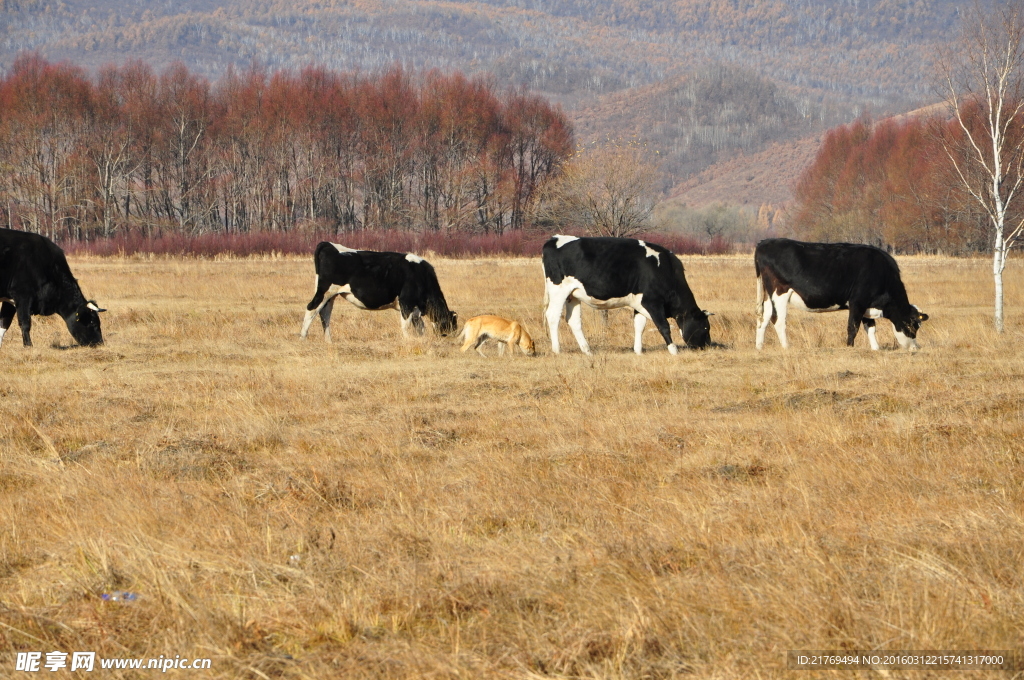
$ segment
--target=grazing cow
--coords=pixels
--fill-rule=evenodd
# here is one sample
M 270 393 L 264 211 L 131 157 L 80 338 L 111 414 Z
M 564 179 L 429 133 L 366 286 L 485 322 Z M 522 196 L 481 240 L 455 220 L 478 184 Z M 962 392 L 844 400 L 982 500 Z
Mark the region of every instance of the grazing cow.
M 780 238 L 761 241 L 755 249 L 755 269 L 757 277 L 757 312 L 761 317 L 756 336 L 756 348 L 762 349 L 767 325 L 773 321 L 782 347 L 787 349 L 786 320 L 789 306 L 813 312 L 849 310 L 847 345 L 852 346 L 860 325 L 864 325 L 872 351 L 879 350 L 879 345 L 875 335 L 875 319 L 888 318 L 893 324 L 896 339 L 901 347 L 912 351 L 918 349 L 916 336 L 921 324 L 929 316 L 910 303 L 896 262 L 891 255 L 873 246 L 841 243 L 807 243 Z
M 634 352 L 642 354 L 642 334 L 647 321 L 652 321 L 663 337 L 671 354 L 677 354 L 678 350 L 672 338 L 668 318 L 675 319 L 686 345 L 692 348 L 704 348 L 710 344 L 710 327 L 707 313 L 699 308 L 685 279 L 683 266 L 677 257 L 665 248 L 639 240 L 622 238 L 583 238 L 556 234 L 543 245 L 542 260 L 545 277 L 545 305 L 553 352 L 559 353 L 558 323 L 564 306 L 566 319 L 582 352 L 590 355 L 589 345 L 582 331 L 580 303 L 602 310 L 624 307 L 633 308 L 635 333 Z
M 422 315 L 429 317 L 439 335 L 444 336 L 456 330 L 457 314 L 449 309 L 433 268 L 428 262 L 413 254 L 353 250 L 337 244 L 322 241 L 315 249 L 316 293 L 308 305 L 300 336 L 305 338 L 314 317 L 319 313 L 327 341 L 331 342 L 330 321 L 335 298 L 340 296 L 360 309 L 370 310 L 399 309 L 403 335 L 408 336 L 410 325 L 421 336 L 424 330 Z
M 64 320 L 73 338 L 82 346 L 94 346 L 103 344 L 99 312 L 103 312 L 94 301 L 85 299 L 77 281 L 72 274 L 63 251 L 55 243 L 38 234 L 0 228 L 0 342 L 17 314 L 24 345 L 31 346 L 31 316 L 59 314 Z

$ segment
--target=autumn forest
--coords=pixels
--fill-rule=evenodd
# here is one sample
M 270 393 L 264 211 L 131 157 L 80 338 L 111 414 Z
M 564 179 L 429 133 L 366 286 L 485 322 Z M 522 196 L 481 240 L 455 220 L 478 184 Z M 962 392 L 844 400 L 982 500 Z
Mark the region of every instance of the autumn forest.
M 257 69 L 228 73 L 213 84 L 178 63 L 158 73 L 139 61 L 102 69 L 95 79 L 68 63 L 53 64 L 32 53 L 19 59 L 0 82 L 0 195 L 5 226 L 36 231 L 57 239 L 78 241 L 130 230 L 150 235 L 171 231 L 191 235 L 212 232 L 287 231 L 297 227 L 334 232 L 364 229 L 404 229 L 500 233 L 523 226 L 536 190 L 574 150 L 572 127 L 561 112 L 543 98 L 515 88 L 499 92 L 486 79 L 431 72 L 415 77 L 397 67 L 372 77 L 312 68 L 295 73 Z

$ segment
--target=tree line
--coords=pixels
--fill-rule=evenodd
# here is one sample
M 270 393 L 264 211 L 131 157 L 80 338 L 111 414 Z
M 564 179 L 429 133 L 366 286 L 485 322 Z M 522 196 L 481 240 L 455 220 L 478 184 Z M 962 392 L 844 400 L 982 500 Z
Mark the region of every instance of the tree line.
M 490 80 L 434 71 L 417 76 L 397 66 L 375 76 L 310 67 L 296 72 L 258 68 L 229 72 L 213 84 L 178 62 L 158 74 L 140 60 L 103 68 L 94 79 L 70 63 L 51 63 L 36 54 L 21 55 L 0 83 L 0 213 L 6 226 L 36 231 L 60 240 L 85 240 L 134 231 L 149 236 L 167 233 L 196 234 L 310 229 L 335 232 L 395 229 L 499 234 L 525 226 L 539 189 L 574 152 L 573 129 L 563 112 L 543 98 L 518 88 L 499 92 Z
M 951 165 L 948 150 L 961 148 L 953 143 L 964 136 L 955 120 L 942 116 L 872 121 L 866 117 L 828 131 L 813 163 L 802 174 L 795 187 L 796 204 L 789 226 L 797 237 L 817 241 L 849 241 L 872 244 L 905 253 L 977 254 L 992 248 L 989 219 Z M 971 115 L 976 125 L 981 112 L 977 107 Z

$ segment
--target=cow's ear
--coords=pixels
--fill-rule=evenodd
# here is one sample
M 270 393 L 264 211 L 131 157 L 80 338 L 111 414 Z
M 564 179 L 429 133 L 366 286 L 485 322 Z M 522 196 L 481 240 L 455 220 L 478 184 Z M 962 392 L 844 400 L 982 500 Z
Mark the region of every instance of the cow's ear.
M 929 319 L 929 317 L 926 313 L 920 312 L 919 313 L 919 321 L 923 322 Z

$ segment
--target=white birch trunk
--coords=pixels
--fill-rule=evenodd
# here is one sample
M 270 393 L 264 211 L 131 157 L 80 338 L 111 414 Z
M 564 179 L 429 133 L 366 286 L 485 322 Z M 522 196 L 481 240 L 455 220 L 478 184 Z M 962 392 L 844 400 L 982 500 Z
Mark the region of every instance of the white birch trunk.
M 993 264 L 993 272 L 995 288 L 994 313 L 994 323 L 996 331 L 1000 333 L 1004 333 L 1003 290 L 1003 269 L 1005 265 L 1005 246 L 1002 242 L 1002 232 L 997 234 L 997 243 L 994 249 Z

